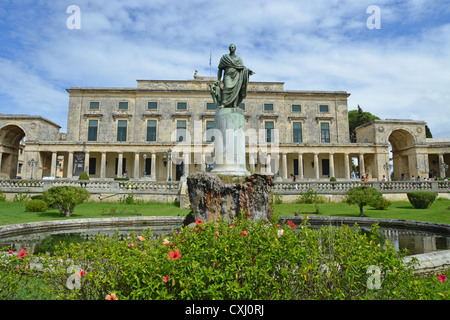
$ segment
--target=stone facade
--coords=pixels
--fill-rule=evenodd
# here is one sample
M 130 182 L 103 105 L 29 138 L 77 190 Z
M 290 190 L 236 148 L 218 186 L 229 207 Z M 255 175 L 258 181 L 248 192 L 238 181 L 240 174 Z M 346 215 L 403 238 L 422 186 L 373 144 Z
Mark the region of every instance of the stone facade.
M 91 179 L 111 179 L 126 176 L 132 179 L 143 179 L 159 181 L 176 181 L 194 171 L 208 171 L 211 167 L 214 144 L 206 133 L 214 121 L 215 110 L 212 103 L 209 86 L 216 78 L 195 76 L 193 80 L 180 81 L 158 80 L 137 80 L 136 88 L 107 88 L 73 87 L 67 90 L 69 97 L 67 135 L 59 132 L 60 127 L 45 118 L 19 115 L 0 115 L 1 178 L 16 178 L 17 166 L 13 169 L 20 139 L 27 136 L 22 175 L 23 179 L 61 176 L 65 178 L 74 178 L 83 170 L 89 172 Z M 393 148 L 394 178 L 399 180 L 402 172 L 407 178 L 435 171 L 438 177 L 445 177 L 448 171 L 442 164 L 450 163 L 450 140 L 425 139 L 425 122 L 402 120 L 378 120 L 357 129 L 357 143 L 350 143 L 349 137 L 347 100 L 350 94 L 344 91 L 315 91 L 285 90 L 283 82 L 250 82 L 248 94 L 243 106 L 247 133 L 246 166 L 250 172 L 274 173 L 278 180 L 289 180 L 291 173 L 299 180 L 329 179 L 334 176 L 339 180 L 351 179 L 352 165 L 353 160 L 359 164 L 360 174 L 369 175 L 371 180 L 381 180 L 389 171 L 385 169 L 389 159 L 389 143 Z M 27 164 L 32 159 L 37 160 L 39 165 L 32 167 Z M 58 161 L 63 163 L 61 174 L 57 173 Z M 252 140 L 258 142 L 254 147 L 250 146 Z M 272 131 L 274 136 L 266 137 Z

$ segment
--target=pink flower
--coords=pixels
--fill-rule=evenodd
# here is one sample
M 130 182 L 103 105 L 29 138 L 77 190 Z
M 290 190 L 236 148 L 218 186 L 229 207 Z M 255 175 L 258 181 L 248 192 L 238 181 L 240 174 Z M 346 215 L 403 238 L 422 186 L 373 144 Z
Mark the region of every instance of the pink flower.
M 294 228 L 295 230 L 296 226 L 292 221 L 288 221 L 287 223 L 293 230 Z
M 15 253 L 11 250 L 9 250 L 9 253 L 11 254 Z
M 19 259 L 21 259 L 21 258 L 26 256 L 27 253 L 24 251 L 20 251 L 18 254 Z
M 169 279 L 169 277 L 167 274 L 164 278 L 163 276 L 163 280 L 166 284 Z
M 219 236 L 219 232 L 217 231 L 215 232 L 216 236 Z
M 447 281 L 446 275 L 442 274 L 439 274 L 438 280 L 443 283 L 445 281 Z
M 83 270 L 81 270 L 77 275 L 76 277 L 79 278 L 83 277 L 85 275 L 85 271 Z
M 242 235 L 247 236 L 247 232 L 245 230 L 241 232 Z
M 112 294 L 108 294 L 105 299 L 108 300 L 118 300 L 118 299 L 115 294 L 116 293 L 110 293 Z
M 163 245 L 168 245 L 170 242 L 166 237 L 163 241 Z
M 175 252 L 171 251 L 170 250 L 168 260 L 172 259 L 173 260 L 177 259 L 181 257 L 181 254 L 180 254 L 178 249 L 176 249 Z
M 144 241 L 146 239 L 144 237 L 140 236 L 136 237 L 141 241 Z

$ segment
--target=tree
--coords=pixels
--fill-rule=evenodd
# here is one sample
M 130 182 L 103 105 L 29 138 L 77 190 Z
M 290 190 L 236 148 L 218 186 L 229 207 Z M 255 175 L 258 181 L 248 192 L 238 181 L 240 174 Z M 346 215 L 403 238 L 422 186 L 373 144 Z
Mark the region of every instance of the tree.
M 350 142 L 355 143 L 356 141 L 356 133 L 355 131 L 356 127 L 357 127 L 370 122 L 374 120 L 379 120 L 380 118 L 368 112 L 363 111 L 359 105 L 358 104 L 357 110 L 352 110 L 348 111 L 349 130 L 350 138 Z
M 49 189 L 43 193 L 43 200 L 47 203 L 49 207 L 57 208 L 65 217 L 69 217 L 72 213 L 76 205 L 86 202 L 90 198 L 90 193 L 86 190 L 84 188 L 71 186 L 57 186 Z
M 359 186 L 351 189 L 346 192 L 346 197 L 345 202 L 350 205 L 355 204 L 359 206 L 360 212 L 360 216 L 362 217 L 366 216 L 364 214 L 363 207 L 367 205 L 376 207 L 378 202 L 384 201 L 383 195 L 379 191 L 372 187 L 364 186 Z

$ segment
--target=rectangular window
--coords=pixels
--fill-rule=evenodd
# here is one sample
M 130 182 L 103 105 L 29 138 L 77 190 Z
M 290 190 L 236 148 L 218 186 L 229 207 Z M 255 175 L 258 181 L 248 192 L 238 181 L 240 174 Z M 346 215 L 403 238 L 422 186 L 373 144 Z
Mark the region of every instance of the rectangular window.
M 295 112 L 301 112 L 301 105 L 292 105 L 292 111 Z
M 264 111 L 273 111 L 273 104 L 264 104 Z
M 20 163 L 18 166 L 18 172 L 16 173 L 21 174 L 22 172 L 22 170 L 23 164 Z
M 274 121 L 267 121 L 265 122 L 266 138 L 266 142 L 272 142 L 273 138 Z
M 294 177 L 295 176 L 299 175 L 298 164 L 298 162 L 299 164 L 298 159 L 293 159 Z
M 177 105 L 177 110 L 187 110 L 187 103 L 185 102 L 178 102 Z
M 180 142 L 185 141 L 186 137 L 186 120 L 177 120 L 177 142 Z
M 126 141 L 127 137 L 127 120 L 118 120 L 117 131 L 117 141 L 120 142 Z
M 329 159 L 322 159 L 322 175 L 329 176 Z
M 98 120 L 89 120 L 88 131 L 88 141 L 97 141 L 98 131 Z
M 157 102 L 148 102 L 148 110 L 157 110 Z
M 321 133 L 321 142 L 324 143 L 329 143 L 330 141 L 330 130 L 329 123 L 321 123 L 321 129 L 320 127 Z
M 146 158 L 145 161 L 145 174 L 147 175 L 151 175 L 151 158 Z
M 215 129 L 215 122 L 213 121 L 206 121 L 206 142 L 213 142 L 215 138 L 213 134 L 214 131 L 211 129 Z
M 298 142 L 302 142 L 302 123 L 300 122 L 293 122 L 293 142 L 300 143 Z
M 89 175 L 95 175 L 96 173 L 96 158 L 89 158 L 89 167 L 88 171 Z
M 216 108 L 215 109 L 215 104 L 213 103 L 207 103 L 206 106 L 206 110 L 215 110 Z
M 119 102 L 119 110 L 128 110 L 128 102 Z
M 147 123 L 147 141 L 150 142 L 154 142 L 156 141 L 157 125 L 157 121 L 155 120 L 148 120 Z
M 319 111 L 322 112 L 329 112 L 329 110 L 328 105 L 320 105 L 319 107 Z
M 93 110 L 99 110 L 99 102 L 90 102 L 90 109 Z

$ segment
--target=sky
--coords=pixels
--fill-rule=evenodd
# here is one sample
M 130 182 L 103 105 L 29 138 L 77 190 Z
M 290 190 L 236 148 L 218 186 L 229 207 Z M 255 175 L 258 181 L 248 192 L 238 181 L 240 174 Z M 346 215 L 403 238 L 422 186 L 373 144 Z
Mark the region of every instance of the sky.
M 426 121 L 434 138 L 450 138 L 450 0 L 444 0 L 352 0 L 229 0 L 223 1 L 179 0 L 0 0 L 0 113 L 40 115 L 61 125 L 61 132 L 66 132 L 69 95 L 66 90 L 71 87 L 137 87 L 136 80 L 192 80 L 195 69 L 202 76 L 216 75 L 219 58 L 228 51 L 229 43 L 237 44 L 236 54 L 242 58 L 246 66 L 255 72 L 250 81 L 284 82 L 285 90 L 324 90 L 349 92 L 348 107 L 353 111 L 357 106 L 383 119 L 409 119 Z M 80 11 L 72 11 L 74 5 Z

